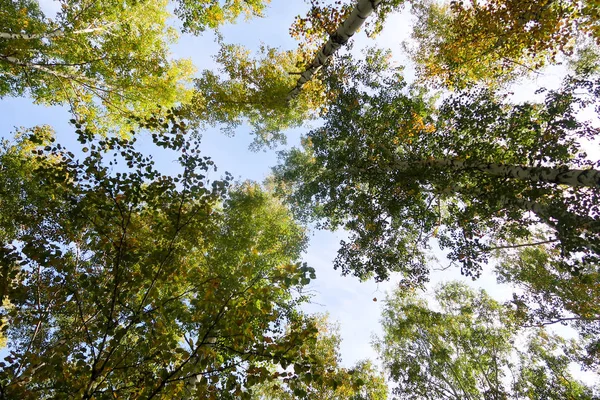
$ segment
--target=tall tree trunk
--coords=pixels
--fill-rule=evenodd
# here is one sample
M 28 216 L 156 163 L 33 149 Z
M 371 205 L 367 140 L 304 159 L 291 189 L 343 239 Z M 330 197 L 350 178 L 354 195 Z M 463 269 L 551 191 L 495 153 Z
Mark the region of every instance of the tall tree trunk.
M 536 182 L 542 182 L 566 185 L 574 187 L 584 187 L 600 188 L 600 171 L 592 169 L 581 170 L 577 169 L 542 167 L 528 167 L 495 163 L 482 163 L 448 159 L 417 160 L 412 162 L 399 161 L 391 165 L 389 171 L 400 170 L 409 171 L 418 167 L 426 167 L 456 171 L 476 170 L 494 176 Z M 558 231 L 559 236 L 564 235 L 570 236 L 581 247 L 600 254 L 600 245 L 596 242 L 591 242 L 589 237 L 583 238 L 578 235 L 583 234 L 596 236 L 600 229 L 600 219 L 590 215 L 581 215 L 571 212 L 567 208 L 544 205 L 533 201 L 520 198 L 501 197 L 498 202 L 501 207 L 510 206 L 534 213 L 540 220 Z M 450 187 L 447 192 L 460 191 L 459 187 Z
M 313 61 L 301 75 L 294 89 L 292 89 L 287 98 L 288 102 L 298 95 L 303 85 L 311 79 L 324 65 L 341 46 L 345 45 L 357 30 L 362 26 L 364 22 L 383 0 L 358 0 L 357 4 L 349 16 L 330 37 L 330 38 L 319 51 Z
M 571 250 L 574 246 L 577 252 L 586 249 L 595 254 L 600 254 L 600 246 L 597 233 L 600 229 L 600 220 L 593 217 L 575 214 L 565 209 L 540 204 L 530 200 L 511 198 L 513 199 L 503 198 L 500 201 L 505 204 L 510 204 L 517 207 L 522 210 L 534 213 L 541 221 L 556 230 L 557 236 L 562 243 L 570 242 Z
M 16 33 L 4 32 L 0 32 L 0 39 L 7 39 L 30 40 L 41 39 L 45 38 L 48 39 L 65 36 L 67 34 L 81 34 L 97 32 L 105 31 L 109 27 L 116 24 L 112 23 L 106 26 L 98 27 L 91 27 L 84 29 L 65 32 L 62 28 L 49 32 L 36 34 Z
M 566 167 L 531 167 L 515 165 L 508 165 L 497 163 L 484 163 L 465 161 L 450 159 L 421 160 L 413 162 L 397 162 L 393 164 L 393 168 L 405 170 L 419 166 L 437 168 L 446 168 L 452 170 L 476 170 L 489 175 L 536 182 L 544 182 L 565 185 L 575 187 L 585 187 L 600 188 L 600 171 L 593 169 L 570 169 Z

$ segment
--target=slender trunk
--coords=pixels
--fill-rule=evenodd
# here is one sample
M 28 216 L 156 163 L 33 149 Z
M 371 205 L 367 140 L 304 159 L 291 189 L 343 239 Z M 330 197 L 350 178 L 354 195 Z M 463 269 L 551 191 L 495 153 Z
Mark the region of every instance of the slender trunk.
M 64 73 L 54 69 L 46 67 L 45 65 L 22 61 L 14 57 L 8 56 L 0 56 L 0 59 L 4 60 L 11 64 L 21 67 L 29 68 L 37 70 L 56 76 L 56 77 L 79 82 L 90 87 L 92 87 L 88 85 L 97 85 L 95 88 L 105 91 L 109 91 L 100 87 L 101 83 L 92 79 L 88 78 L 81 74 L 76 75 L 67 73 Z M 71 65 L 63 65 L 69 67 L 76 66 L 76 64 Z M 60 65 L 54 65 L 57 66 L 62 66 Z
M 577 242 L 578 251 L 586 249 L 596 254 L 600 254 L 600 245 L 592 240 L 588 235 L 596 236 L 595 233 L 599 231 L 600 225 L 600 220 L 594 218 L 589 216 L 575 214 L 567 210 L 547 206 L 528 200 L 512 198 L 514 199 L 501 198 L 501 202 L 505 204 L 510 204 L 519 208 L 524 211 L 528 211 L 533 213 L 543 222 L 557 231 L 557 235 L 560 241 L 564 243 L 564 238 L 560 238 L 566 234 L 567 238 L 570 237 Z
M 58 29 L 50 32 L 36 34 L 16 33 L 0 32 L 0 39 L 32 40 L 45 38 L 49 39 L 51 38 L 63 36 L 68 33 L 71 34 L 78 34 L 91 33 L 100 31 L 104 31 L 107 27 L 103 27 L 89 28 L 67 32 L 62 29 Z
M 508 165 L 497 163 L 483 163 L 455 160 L 435 160 L 424 160 L 412 162 L 396 162 L 393 166 L 402 170 L 411 168 L 417 165 L 427 167 L 442 168 L 448 168 L 451 170 L 476 170 L 490 175 L 515 179 L 558 184 L 576 187 L 585 187 L 600 188 L 600 171 L 593 169 L 570 169 L 566 167 L 530 167 L 515 165 Z
M 567 221 L 580 232 L 597 232 L 600 221 L 590 216 L 580 215 L 574 213 L 566 209 L 548 206 L 529 200 L 514 198 L 501 198 L 501 202 L 504 204 L 511 204 L 524 211 L 528 211 L 534 213 L 541 220 L 552 226 L 556 226 L 559 224 L 563 224 Z M 558 222 L 553 222 L 552 220 L 556 220 Z
M 341 46 L 345 45 L 357 30 L 362 26 L 365 21 L 383 0 L 358 0 L 357 4 L 349 16 L 330 37 L 330 38 L 319 51 L 313 61 L 301 75 L 296 85 L 291 91 L 286 100 L 290 101 L 298 95 L 303 85 L 311 79 L 325 64 Z
M 52 69 L 35 63 L 25 62 L 18 59 L 14 57 L 6 56 L 2 56 L 1 58 L 10 63 L 17 66 L 29 68 L 41 71 L 55 76 L 61 78 L 69 80 L 88 79 L 84 77 L 79 77 L 74 75 L 62 73 L 58 71 Z

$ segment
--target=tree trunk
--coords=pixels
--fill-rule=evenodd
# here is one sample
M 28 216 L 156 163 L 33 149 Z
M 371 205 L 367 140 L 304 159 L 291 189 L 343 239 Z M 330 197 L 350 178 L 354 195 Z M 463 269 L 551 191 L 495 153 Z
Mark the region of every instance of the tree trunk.
M 483 163 L 455 160 L 423 160 L 412 162 L 396 162 L 392 167 L 406 170 L 416 165 L 426 167 L 441 168 L 447 168 L 451 170 L 476 170 L 489 175 L 536 182 L 542 182 L 558 184 L 576 187 L 585 187 L 600 188 L 600 171 L 593 169 L 570 169 L 566 167 L 530 167 L 515 165 L 508 165 L 496 163 Z
M 302 86 L 312 78 L 324 65 L 341 46 L 345 45 L 357 30 L 362 26 L 364 22 L 383 0 L 358 0 L 357 4 L 349 16 L 330 37 L 330 38 L 319 51 L 313 61 L 301 75 L 296 85 L 288 95 L 287 100 L 289 102 L 299 94 Z
M 53 31 L 45 33 L 35 34 L 18 33 L 0 32 L 0 39 L 32 40 L 45 38 L 50 39 L 56 37 L 61 37 L 67 34 L 80 34 L 97 32 L 106 30 L 108 26 L 115 25 L 112 23 L 107 26 L 97 27 L 92 27 L 84 29 L 71 31 L 72 32 L 66 32 L 62 29 L 57 29 Z

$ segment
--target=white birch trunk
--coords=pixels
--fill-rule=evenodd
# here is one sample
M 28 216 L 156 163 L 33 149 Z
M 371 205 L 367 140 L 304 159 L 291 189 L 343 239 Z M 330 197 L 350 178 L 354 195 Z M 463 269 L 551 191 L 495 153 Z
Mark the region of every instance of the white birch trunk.
M 600 171 L 593 169 L 569 169 L 565 167 L 551 168 L 553 167 L 529 167 L 514 165 L 507 165 L 496 163 L 481 163 L 457 160 L 437 160 L 433 160 L 417 161 L 413 163 L 405 162 L 398 162 L 394 164 L 394 167 L 402 169 L 408 169 L 416 164 L 421 166 L 434 167 L 443 167 L 455 170 L 477 170 L 490 175 L 521 180 L 527 180 L 535 182 L 544 182 L 565 185 L 575 187 L 587 187 L 600 188 Z
M 106 85 L 100 81 L 96 81 L 78 73 L 73 67 L 65 64 L 65 67 L 71 67 L 70 69 L 77 74 L 73 74 L 63 73 L 45 66 L 28 62 L 24 62 L 14 57 L 6 57 L 2 56 L 0 58 L 14 65 L 37 70 L 47 73 L 56 77 L 76 82 L 81 85 L 92 89 L 96 89 L 105 92 L 110 92 L 114 91 L 112 87 Z
M 46 39 L 63 36 L 67 33 L 62 29 L 58 29 L 51 32 L 36 34 L 16 33 L 0 32 L 0 39 L 6 39 L 29 40 L 48 38 Z M 80 34 L 97 32 L 106 30 L 108 28 L 106 26 L 104 27 L 89 28 L 67 32 L 70 34 Z
M 311 79 L 325 64 L 341 46 L 345 45 L 357 30 L 362 26 L 364 22 L 372 13 L 383 0 L 358 0 L 357 4 L 349 16 L 330 37 L 330 38 L 319 51 L 313 61 L 301 75 L 295 87 L 292 89 L 287 98 L 288 102 L 298 95 L 303 85 Z
M 532 201 L 521 199 L 512 199 L 502 198 L 501 201 L 505 204 L 511 204 L 516 206 L 522 210 L 534 213 L 540 220 L 555 228 L 555 224 L 550 219 L 554 219 L 558 221 L 568 219 L 572 221 L 576 221 L 576 228 L 580 234 L 584 234 L 597 232 L 600 225 L 600 221 L 588 216 L 583 216 L 575 215 L 567 211 L 556 210 Z M 585 239 L 579 245 L 583 248 L 597 254 L 600 254 L 600 246 L 593 241 Z
M 194 394 L 196 386 L 203 376 L 203 374 L 197 374 L 199 375 L 194 375 L 186 379 L 186 385 L 185 387 L 188 395 L 184 395 L 183 400 L 191 400 L 195 398 Z M 206 338 L 204 346 L 215 346 L 217 339 L 214 335 Z M 196 364 L 203 358 L 202 355 L 197 355 Z

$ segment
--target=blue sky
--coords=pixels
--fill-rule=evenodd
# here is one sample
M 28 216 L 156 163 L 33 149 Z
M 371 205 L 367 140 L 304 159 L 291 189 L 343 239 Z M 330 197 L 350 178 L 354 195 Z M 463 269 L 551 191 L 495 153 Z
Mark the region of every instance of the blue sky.
M 390 284 L 361 283 L 354 277 L 340 277 L 339 272 L 333 270 L 333 260 L 343 233 L 311 232 L 311 242 L 304 260 L 317 270 L 317 278 L 308 289 L 315 295 L 312 303 L 305 308 L 310 312 L 329 313 L 332 319 L 340 322 L 343 341 L 341 350 L 344 364 L 351 365 L 362 358 L 376 358 L 370 346 L 372 333 L 377 331 L 381 303 L 371 300 L 376 296 L 380 301 Z M 241 126 L 233 137 L 224 136 L 219 129 L 209 129 L 202 134 L 202 147 L 204 155 L 210 156 L 219 168 L 219 173 L 229 172 L 238 180 L 248 179 L 262 182 L 270 173 L 271 168 L 277 163 L 277 154 L 275 150 L 251 152 L 248 148 L 253 139 L 248 127 Z M 289 49 L 296 47 L 296 42 L 289 36 L 288 31 L 294 17 L 307 9 L 307 5 L 300 1 L 293 2 L 274 0 L 266 12 L 266 18 L 241 21 L 237 24 L 223 27 L 221 31 L 227 43 L 241 44 L 251 49 L 256 49 L 262 44 Z M 68 146 L 75 143 L 74 129 L 68 122 L 71 117 L 66 107 L 57 106 L 51 107 L 36 105 L 29 98 L 5 98 L 0 100 L 0 130 L 2 138 L 10 138 L 16 127 L 30 127 L 43 124 L 51 125 L 55 129 L 59 142 Z M 173 58 L 191 58 L 198 70 L 213 69 L 216 65 L 212 57 L 218 50 L 218 46 L 214 41 L 214 34 L 208 31 L 199 37 L 184 34 L 172 51 Z M 296 129 L 287 133 L 289 146 L 298 145 L 301 134 L 308 129 Z M 176 163 L 161 156 L 156 161 L 168 173 L 175 170 Z M 57 10 L 58 2 L 43 0 L 40 2 L 49 17 Z M 149 149 L 149 137 L 141 137 L 138 144 Z
M 332 320 L 339 321 L 342 339 L 341 352 L 344 365 L 349 366 L 364 358 L 375 360 L 376 356 L 370 345 L 372 334 L 380 334 L 379 321 L 380 311 L 386 292 L 394 287 L 398 279 L 394 278 L 389 282 L 377 284 L 371 281 L 362 283 L 352 277 L 342 277 L 332 266 L 340 240 L 345 236 L 343 232 L 328 232 L 316 231 L 311 233 L 311 243 L 303 259 L 317 271 L 317 280 L 312 282 L 309 289 L 314 293 L 313 303 L 307 306 L 306 310 L 312 312 L 329 313 Z M 210 129 L 203 133 L 203 154 L 212 157 L 221 172 L 229 171 L 236 179 L 262 181 L 270 174 L 270 168 L 278 162 L 276 152 L 272 150 L 252 152 L 247 149 L 253 139 L 247 127 L 240 127 L 234 137 L 227 137 L 217 129 Z M 266 17 L 223 27 L 222 32 L 227 43 L 236 43 L 255 49 L 262 44 L 289 49 L 295 48 L 296 44 L 287 32 L 295 15 L 305 12 L 308 6 L 300 0 L 273 0 L 272 4 L 266 11 Z M 74 141 L 73 129 L 68 123 L 70 116 L 65 107 L 46 107 L 32 104 L 31 100 L 26 98 L 6 98 L 0 100 L 0 126 L 3 137 L 9 137 L 17 126 L 29 127 L 40 124 L 49 124 L 55 128 L 60 142 L 67 144 Z M 212 33 L 208 32 L 199 37 L 184 35 L 172 50 L 174 58 L 191 58 L 198 69 L 212 68 L 216 65 L 211 57 L 219 50 Z M 376 40 L 378 46 L 392 48 L 400 64 L 408 64 L 400 55 L 400 41 L 407 39 L 410 31 L 410 21 L 406 13 L 390 17 L 385 29 Z M 435 273 L 431 286 L 443 281 L 460 279 L 477 287 L 483 287 L 495 297 L 502 300 L 509 298 L 512 292 L 497 284 L 489 268 L 482 278 L 475 283 L 461 277 L 456 269 Z M 362 33 L 357 34 L 354 51 L 358 53 L 361 48 L 368 44 L 375 44 Z M 288 133 L 288 145 L 298 144 L 300 135 L 308 129 L 296 129 Z M 50 0 L 40 1 L 49 12 L 57 7 L 59 3 Z M 538 83 L 546 83 L 547 77 L 539 82 L 533 82 L 530 90 L 521 90 L 517 95 L 533 92 Z M 175 164 L 163 158 L 162 163 L 167 172 Z M 409 65 L 405 71 L 408 79 L 412 77 L 412 69 Z M 149 140 L 141 138 L 141 144 Z
M 317 271 L 317 279 L 310 284 L 309 291 L 314 294 L 313 303 L 305 307 L 308 312 L 329 313 L 332 320 L 339 322 L 342 336 L 341 352 L 343 364 L 349 366 L 362 359 L 368 358 L 375 360 L 376 356 L 370 345 L 373 334 L 380 334 L 379 317 L 385 294 L 394 287 L 398 279 L 378 284 L 372 281 L 362 283 L 352 276 L 342 277 L 332 266 L 340 242 L 345 236 L 344 232 L 312 231 L 309 249 L 303 259 Z M 203 132 L 202 143 L 203 152 L 214 160 L 221 173 L 228 170 L 236 179 L 243 180 L 249 179 L 261 182 L 270 174 L 270 170 L 277 162 L 277 155 L 275 150 L 252 152 L 247 149 L 253 140 L 248 127 L 241 126 L 233 137 L 228 137 L 215 128 Z M 266 18 L 240 22 L 223 27 L 221 31 L 227 43 L 241 44 L 251 49 L 256 49 L 262 44 L 293 50 L 297 43 L 288 35 L 288 30 L 295 16 L 306 11 L 307 5 L 301 1 L 274 0 L 265 13 Z M 28 98 L 5 98 L 0 101 L 0 128 L 4 137 L 9 137 L 16 127 L 29 127 L 41 124 L 49 124 L 55 128 L 59 141 L 64 144 L 74 143 L 74 128 L 67 123 L 71 117 L 66 107 L 55 106 L 51 107 L 36 105 Z M 171 51 L 174 58 L 191 58 L 198 70 L 215 68 L 216 64 L 212 57 L 218 50 L 213 33 L 208 31 L 201 36 L 183 35 Z M 390 48 L 399 56 L 401 41 L 407 39 L 410 29 L 408 14 L 390 17 L 386 28 L 376 39 L 377 46 Z M 353 51 L 359 54 L 362 47 L 375 44 L 361 31 L 356 37 Z M 301 134 L 309 130 L 302 128 L 288 132 L 288 146 L 298 145 Z M 431 285 L 444 280 L 461 278 L 455 270 L 437 274 Z M 58 1 L 42 0 L 41 4 L 49 16 L 58 6 Z M 502 295 L 502 290 L 495 290 L 494 279 L 491 275 L 477 282 Z M 176 165 L 172 160 L 161 158 L 157 160 L 167 172 Z M 412 78 L 412 67 L 405 70 L 408 79 Z M 138 143 L 142 145 L 149 142 L 149 138 L 140 138 Z M 406 60 L 398 56 L 398 63 L 406 66 Z

